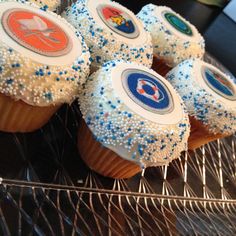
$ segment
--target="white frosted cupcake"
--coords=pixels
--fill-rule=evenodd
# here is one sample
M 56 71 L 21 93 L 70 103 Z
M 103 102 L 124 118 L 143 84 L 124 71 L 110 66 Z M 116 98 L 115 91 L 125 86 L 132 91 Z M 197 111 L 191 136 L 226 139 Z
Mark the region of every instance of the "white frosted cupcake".
M 81 156 L 90 168 L 103 175 L 115 178 L 127 178 L 132 176 L 141 171 L 141 168 L 152 166 L 168 165 L 171 161 L 179 157 L 181 152 L 186 149 L 186 145 L 189 133 L 189 123 L 188 116 L 184 109 L 181 99 L 170 84 L 162 77 L 152 70 L 140 65 L 118 61 L 112 61 L 107 63 L 89 78 L 85 84 L 84 93 L 79 96 L 79 101 L 82 114 L 86 123 L 82 123 L 78 133 L 78 145 Z
M 191 134 L 189 140 L 189 148 L 194 149 L 199 147 L 204 144 L 219 138 L 233 134 L 236 130 L 236 86 L 234 82 L 217 68 L 203 61 L 190 59 L 181 63 L 167 74 L 167 79 L 179 93 L 184 101 L 190 117 L 191 129 Z
M 25 3 L 29 2 L 35 4 L 39 7 L 44 10 L 47 10 L 54 11 L 60 6 L 61 0 L 0 0 L 0 2 L 13 1 L 22 2 L 20 3 Z
M 155 70 L 164 74 L 173 67 L 180 63 L 182 61 L 191 58 L 202 58 L 205 51 L 205 45 L 203 37 L 199 33 L 195 26 L 194 26 L 178 14 L 171 9 L 167 7 L 163 6 L 157 6 L 152 4 L 148 4 L 142 8 L 142 9 L 137 15 L 144 24 L 147 30 L 151 33 L 154 51 L 154 59 L 153 67 Z
M 117 3 L 106 0 L 101 0 L 97 1 L 91 0 L 79 0 L 70 7 L 67 10 L 63 15 L 67 20 L 81 32 L 90 50 L 92 60 L 92 66 L 96 69 L 104 63 L 110 60 L 119 59 L 135 62 L 151 68 L 152 60 L 152 55 L 153 51 L 150 34 L 145 30 L 142 24 L 131 11 Z
M 46 123 L 56 110 L 64 103 L 71 103 L 79 93 L 79 87 L 84 83 L 89 72 L 89 53 L 87 47 L 79 33 L 67 22 L 59 16 L 51 12 L 46 12 L 25 3 L 14 2 L 0 2 L 0 15 L 1 19 L 0 28 L 0 111 L 0 130 L 11 132 L 25 132 L 32 131 L 39 128 Z

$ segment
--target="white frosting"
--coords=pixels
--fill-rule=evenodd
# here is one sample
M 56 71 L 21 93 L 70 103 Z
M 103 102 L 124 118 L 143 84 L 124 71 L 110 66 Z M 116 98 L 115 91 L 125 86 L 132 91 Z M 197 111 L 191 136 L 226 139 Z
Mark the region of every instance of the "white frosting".
M 236 86 L 232 79 L 213 66 L 207 63 L 200 60 L 195 60 L 191 59 L 185 61 L 181 63 L 169 72 L 166 77 L 167 79 L 174 87 L 179 93 L 184 101 L 190 115 L 201 121 L 205 125 L 207 126 L 212 133 L 216 133 L 231 134 L 235 132 L 236 128 Z M 221 92 L 221 90 L 216 89 L 216 87 L 212 86 L 206 76 L 205 71 L 208 71 L 216 73 L 223 79 L 223 83 L 228 84 L 227 86 L 234 95 L 230 96 Z
M 66 19 L 82 33 L 88 46 L 89 47 L 92 59 L 92 64 L 94 67 L 98 67 L 107 61 L 115 59 L 122 59 L 126 61 L 131 61 L 151 67 L 152 61 L 152 55 L 153 51 L 150 34 L 144 29 L 143 25 L 131 11 L 117 3 L 106 0 L 100 0 L 96 1 L 90 0 L 82 0 L 75 3 L 62 14 Z M 99 13 L 99 8 L 103 5 L 114 7 L 128 15 L 135 26 L 136 31 L 133 33 L 137 33 L 136 37 L 129 37 L 129 34 L 126 35 L 113 30 L 102 18 Z
M 29 2 L 35 4 L 41 8 L 45 10 L 55 11 L 59 6 L 61 2 L 61 0 L 16 0 L 14 1 L 25 3 L 25 2 Z M 4 1 L 13 1 L 11 0 L 1 0 Z
M 140 65 L 132 63 L 126 63 L 123 61 L 112 61 L 104 64 L 103 67 L 89 77 L 85 85 L 84 93 L 79 96 L 80 109 L 87 124 L 98 141 L 108 148 L 112 150 L 125 159 L 136 163 L 143 167 L 152 166 L 165 165 L 180 156 L 181 151 L 186 150 L 186 145 L 189 134 L 189 123 L 188 116 L 184 109 L 181 99 L 167 81 L 152 70 Z M 162 115 L 156 113 L 163 113 L 160 111 L 152 112 L 153 118 L 151 115 L 151 111 L 143 108 L 143 106 L 136 103 L 129 97 L 125 91 L 125 87 L 121 85 L 121 82 L 130 76 L 126 76 L 127 70 L 132 71 L 129 73 L 143 73 L 149 75 L 154 81 L 158 81 L 168 90 L 173 102 L 173 109 Z M 172 115 L 172 120 L 164 118 Z
M 182 17 L 171 9 L 167 7 L 163 6 L 156 6 L 152 4 L 147 4 L 149 5 L 144 6 L 137 16 L 144 24 L 147 30 L 151 33 L 154 51 L 154 52 L 158 57 L 166 62 L 166 64 L 172 67 L 176 65 L 182 61 L 186 59 L 193 58 L 202 58 L 205 51 L 205 43 L 203 37 L 199 33 L 195 27 Z M 172 14 L 178 18 L 186 27 L 189 31 L 184 31 L 185 33 L 182 32 L 168 22 L 164 15 L 167 13 Z
M 130 109 L 134 111 L 139 115 L 146 119 L 151 121 L 155 123 L 166 125 L 171 124 L 175 124 L 181 121 L 183 117 L 183 107 L 182 107 L 180 98 L 174 90 L 173 92 L 173 88 L 170 83 L 166 82 L 163 77 L 151 70 L 147 72 L 156 77 L 165 84 L 165 85 L 171 93 L 173 98 L 174 103 L 173 110 L 165 115 L 157 113 L 147 110 L 147 108 L 143 108 L 132 99 L 130 97 L 124 89 L 122 84 L 122 80 L 116 78 L 122 78 L 122 73 L 126 70 L 130 69 L 130 64 L 124 64 L 126 63 L 123 64 L 119 64 L 119 66 L 114 68 L 111 73 L 113 87 L 116 91 L 116 92 L 120 98 L 121 97 L 126 106 Z M 141 68 L 145 71 L 147 71 L 146 68 Z
M 1 36 L 0 41 L 0 92 L 6 95 L 9 95 L 15 99 L 20 99 L 31 105 L 44 106 L 52 104 L 70 103 L 77 96 L 79 89 L 79 85 L 83 84 L 89 72 L 89 59 L 90 55 L 87 46 L 78 32 L 67 22 L 62 18 L 54 13 L 41 10 L 28 3 L 21 3 L 13 1 L 9 2 L 0 2 L 0 19 L 1 17 L 0 32 Z M 54 55 L 42 55 L 36 51 L 20 44 L 16 39 L 11 37 L 3 27 L 3 23 L 4 15 L 7 11 L 12 9 L 16 9 L 20 11 L 27 11 L 34 14 L 44 22 L 42 24 L 48 25 L 41 19 L 46 19 L 59 27 L 68 37 L 70 47 L 65 54 L 56 56 Z M 48 32 L 49 28 L 45 28 L 44 35 L 51 39 L 51 35 Z M 34 22 L 27 22 L 27 24 L 33 24 Z

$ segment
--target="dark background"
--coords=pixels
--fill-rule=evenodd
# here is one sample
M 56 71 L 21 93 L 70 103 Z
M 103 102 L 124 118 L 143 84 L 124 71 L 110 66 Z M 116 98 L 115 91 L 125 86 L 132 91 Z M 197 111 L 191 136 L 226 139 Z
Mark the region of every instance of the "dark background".
M 202 154 L 200 149 L 196 153 L 188 153 L 188 162 L 176 161 L 169 165 L 167 175 L 164 180 L 163 168 L 150 168 L 146 171 L 144 176 L 138 175 L 128 180 L 119 182 L 97 175 L 89 170 L 79 157 L 79 152 L 77 146 L 77 133 L 80 114 L 76 101 L 71 107 L 64 105 L 43 128 L 31 133 L 23 134 L 15 134 L 0 132 L 0 175 L 3 179 L 0 185 L 0 235 L 107 235 L 108 229 L 112 231 L 112 235 L 171 235 L 194 235 L 235 235 L 235 206 L 230 203 L 219 205 L 217 199 L 222 200 L 222 191 L 227 199 L 236 199 L 235 184 L 235 160 L 231 158 L 233 150 L 229 143 L 234 143 L 230 137 L 227 142 L 222 141 L 220 146 L 216 143 L 207 146 Z M 150 1 L 138 0 L 116 0 L 137 13 L 142 6 L 150 2 L 160 5 L 166 5 L 171 7 L 194 24 L 205 37 L 208 50 L 229 68 L 235 75 L 236 26 L 219 8 L 206 6 L 191 0 Z M 119 190 L 142 194 L 144 190 L 140 186 L 145 186 L 145 192 L 162 195 L 165 188 L 165 194 L 173 196 L 183 196 L 184 187 L 187 187 L 190 194 L 195 200 L 186 205 L 184 201 L 169 201 L 164 207 L 156 201 L 143 201 L 137 198 L 122 196 L 95 194 L 91 189 Z M 202 209 L 203 205 L 202 199 L 204 190 L 212 201 L 209 209 Z M 183 180 L 182 172 L 183 168 L 187 168 L 187 185 Z M 69 191 L 73 186 L 80 187 L 80 191 Z M 28 181 L 35 182 L 32 188 Z M 220 173 L 224 176 L 221 184 Z M 112 215 L 113 224 L 109 224 Z M 206 175 L 201 175 L 204 168 Z M 62 186 L 67 186 L 63 191 Z M 115 229 L 118 234 L 113 234 Z M 223 155 L 218 154 L 222 151 Z M 203 165 L 203 156 L 205 161 Z

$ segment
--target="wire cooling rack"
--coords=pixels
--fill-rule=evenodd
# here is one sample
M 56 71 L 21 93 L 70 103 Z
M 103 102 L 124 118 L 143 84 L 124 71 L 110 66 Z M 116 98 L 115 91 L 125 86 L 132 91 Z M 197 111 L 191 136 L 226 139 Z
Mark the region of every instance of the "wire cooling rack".
M 78 106 L 75 102 L 71 107 L 64 105 L 44 128 L 32 133 L 20 134 L 0 133 L 0 235 L 112 235 L 236 235 L 236 135 L 210 143 L 193 152 L 184 153 L 180 159 L 175 161 L 168 167 L 149 168 L 129 180 L 115 180 L 103 177 L 89 170 L 79 156 L 76 144 L 78 123 L 80 122 L 80 114 Z M 207 54 L 205 60 L 223 69 L 222 65 Z
M 0 235 L 236 235 L 236 137 L 233 136 L 210 143 L 193 152 L 183 153 L 181 159 L 175 161 L 168 167 L 149 168 L 129 180 L 114 180 L 100 176 L 88 169 L 79 156 L 76 144 L 77 128 L 80 121 L 80 114 L 78 106 L 75 102 L 71 107 L 64 105 L 45 127 L 35 132 L 26 134 L 16 134 L 0 133 L 0 182 Z M 218 65 L 216 61 L 207 55 L 206 60 Z

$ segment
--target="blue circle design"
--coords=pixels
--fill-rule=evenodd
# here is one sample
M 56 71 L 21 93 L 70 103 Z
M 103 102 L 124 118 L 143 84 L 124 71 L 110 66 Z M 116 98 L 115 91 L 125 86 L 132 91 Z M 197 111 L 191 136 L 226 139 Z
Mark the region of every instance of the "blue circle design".
M 177 30 L 189 36 L 192 36 L 193 34 L 193 33 L 189 25 L 188 25 L 180 18 L 174 14 L 170 12 L 168 12 L 164 14 L 165 17 L 168 22 Z
M 174 24 L 178 26 L 176 27 L 178 27 L 185 31 L 186 30 L 188 29 L 187 25 L 183 22 L 181 21 L 177 18 L 173 16 L 172 15 L 171 19 Z
M 124 33 L 131 34 L 135 32 L 135 27 L 132 21 L 130 20 L 125 20 L 125 22 L 120 25 L 117 25 L 116 28 L 117 29 L 120 31 Z
M 123 86 L 125 90 L 131 99 L 142 107 L 153 112 L 160 113 L 166 113 L 170 112 L 173 108 L 173 102 L 172 97 L 169 91 L 165 85 L 159 79 L 152 75 L 146 72 L 137 70 L 126 70 L 125 75 L 123 79 Z
M 145 85 L 144 84 L 143 89 L 146 93 L 150 95 L 154 95 L 155 93 L 155 92 L 150 85 Z
M 231 100 L 236 100 L 236 95 L 231 83 L 228 80 L 217 73 L 213 71 L 208 68 L 205 68 L 205 78 L 208 84 L 214 91 L 222 96 L 227 98 Z

